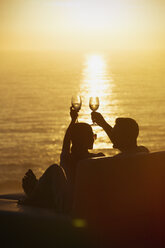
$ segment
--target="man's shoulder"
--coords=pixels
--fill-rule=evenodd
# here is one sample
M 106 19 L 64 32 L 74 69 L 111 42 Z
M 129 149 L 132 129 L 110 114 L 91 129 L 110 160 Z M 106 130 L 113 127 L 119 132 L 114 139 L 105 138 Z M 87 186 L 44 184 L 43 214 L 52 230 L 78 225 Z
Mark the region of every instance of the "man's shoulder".
M 93 157 L 101 157 L 106 155 L 101 152 L 98 153 L 90 153 L 90 157 L 92 158 Z
M 148 154 L 149 153 L 149 149 L 147 147 L 143 146 L 137 146 L 137 148 L 135 150 L 124 152 L 119 153 L 113 156 L 115 157 L 130 156 L 138 154 Z

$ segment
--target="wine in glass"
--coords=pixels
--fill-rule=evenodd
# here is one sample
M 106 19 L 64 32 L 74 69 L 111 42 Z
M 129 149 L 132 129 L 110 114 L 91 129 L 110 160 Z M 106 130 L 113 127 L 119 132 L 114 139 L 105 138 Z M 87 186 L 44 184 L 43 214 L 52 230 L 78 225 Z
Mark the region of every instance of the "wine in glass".
M 75 95 L 77 96 L 72 96 L 71 100 L 71 104 L 75 111 L 76 109 L 77 113 L 81 108 L 82 102 L 81 96 Z
M 90 97 L 89 102 L 89 106 L 91 110 L 95 112 L 99 107 L 99 97 Z M 91 124 L 94 125 L 98 125 L 95 123 Z

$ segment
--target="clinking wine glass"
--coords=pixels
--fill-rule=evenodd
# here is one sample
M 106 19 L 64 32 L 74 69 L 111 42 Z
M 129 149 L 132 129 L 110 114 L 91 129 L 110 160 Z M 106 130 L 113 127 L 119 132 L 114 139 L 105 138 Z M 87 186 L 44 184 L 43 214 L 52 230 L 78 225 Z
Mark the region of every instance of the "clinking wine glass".
M 89 101 L 89 105 L 90 109 L 94 112 L 99 108 L 99 97 L 90 97 Z M 94 125 L 98 125 L 95 123 L 91 124 Z
M 81 96 L 75 95 L 77 96 L 72 96 L 71 100 L 71 104 L 74 109 L 78 112 L 81 108 L 82 102 Z
M 72 108 L 78 112 L 80 111 L 78 110 L 80 110 L 82 105 L 82 101 L 81 96 L 77 95 L 73 96 L 72 95 L 71 102 Z

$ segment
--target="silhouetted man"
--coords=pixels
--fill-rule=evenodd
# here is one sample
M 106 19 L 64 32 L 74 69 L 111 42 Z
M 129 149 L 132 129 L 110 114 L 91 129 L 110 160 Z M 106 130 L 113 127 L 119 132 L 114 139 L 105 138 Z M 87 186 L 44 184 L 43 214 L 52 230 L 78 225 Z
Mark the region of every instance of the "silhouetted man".
M 117 118 L 116 121 L 115 125 L 113 128 L 108 124 L 100 113 L 96 112 L 91 112 L 92 120 L 102 127 L 109 137 L 112 143 L 113 143 L 113 147 L 119 149 L 122 153 L 140 153 L 138 152 L 148 153 L 149 151 L 146 147 L 137 145 L 137 139 L 139 132 L 139 127 L 135 120 L 131 118 Z

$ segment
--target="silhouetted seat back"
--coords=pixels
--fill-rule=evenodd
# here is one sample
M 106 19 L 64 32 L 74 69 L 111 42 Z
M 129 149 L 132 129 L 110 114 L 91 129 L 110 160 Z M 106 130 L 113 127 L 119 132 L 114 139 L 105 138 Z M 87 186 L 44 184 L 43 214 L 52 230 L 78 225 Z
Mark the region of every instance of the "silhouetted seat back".
M 112 245 L 112 247 L 163 247 L 164 227 L 164 210 L 165 188 L 165 152 L 155 152 L 157 153 L 141 154 L 135 156 L 119 157 L 111 157 L 92 159 L 81 161 L 79 164 L 77 172 L 75 192 L 75 200 L 73 209 L 74 215 L 86 220 L 89 226 L 96 236 L 102 246 L 99 247 L 104 247 Z

